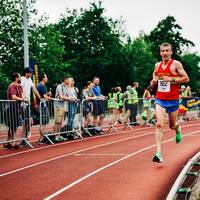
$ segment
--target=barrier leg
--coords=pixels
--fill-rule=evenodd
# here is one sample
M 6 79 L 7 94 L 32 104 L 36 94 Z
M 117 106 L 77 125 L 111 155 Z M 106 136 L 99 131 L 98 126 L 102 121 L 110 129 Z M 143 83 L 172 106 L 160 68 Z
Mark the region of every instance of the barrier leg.
M 23 139 L 23 140 L 29 147 L 33 148 L 33 147 L 27 139 Z
M 77 133 L 75 134 L 81 138 L 83 138 L 81 134 L 80 134 L 78 130 L 74 130 L 74 133 Z

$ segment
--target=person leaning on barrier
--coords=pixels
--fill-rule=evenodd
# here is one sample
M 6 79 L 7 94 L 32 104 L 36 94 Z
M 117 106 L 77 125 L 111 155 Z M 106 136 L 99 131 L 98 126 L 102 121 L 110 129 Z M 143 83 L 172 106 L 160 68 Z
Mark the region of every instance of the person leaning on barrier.
M 187 107 L 187 100 L 188 96 L 187 91 L 185 85 L 181 85 L 180 93 L 179 98 L 179 103 L 183 105 L 185 107 Z
M 133 85 L 132 89 L 133 91 L 133 110 L 132 108 L 131 113 L 130 120 L 133 125 L 138 125 L 136 117 L 137 116 L 138 102 L 138 94 L 137 89 L 139 86 L 138 82 L 134 82 Z
M 130 87 L 132 86 L 127 86 L 127 90 L 124 94 L 125 100 L 125 104 L 126 116 L 125 123 L 128 123 L 128 117 L 131 125 L 137 125 L 136 117 L 137 115 L 137 108 L 138 98 L 138 94 L 136 90 L 137 86 L 138 88 L 138 83 L 135 83 L 135 88 Z
M 39 142 L 41 142 L 42 137 L 43 139 L 43 134 L 45 127 L 45 125 L 49 123 L 49 111 L 47 105 L 45 101 L 48 100 L 53 100 L 52 96 L 51 98 L 51 93 L 47 91 L 46 82 L 47 84 L 48 79 L 47 75 L 45 73 L 41 73 L 43 74 L 40 74 L 39 79 L 40 82 L 39 83 L 37 86 L 37 91 L 38 89 L 39 94 L 42 99 L 40 102 L 40 100 L 37 96 L 36 98 L 37 108 L 36 107 L 37 112 L 40 116 L 41 113 L 42 117 L 42 124 L 40 125 L 44 125 L 43 130 L 40 130 L 40 138 Z M 41 108 L 41 112 L 40 114 L 40 110 Z
M 147 117 L 146 121 L 149 122 L 150 121 L 150 117 L 151 105 L 151 96 L 150 92 L 146 89 L 145 88 L 143 95 L 143 107 L 145 112 L 146 110 L 146 117 L 147 115 L 146 119 Z
M 124 93 L 123 95 L 122 90 L 120 86 L 119 86 L 115 88 L 117 93 L 116 92 L 117 96 L 117 102 L 119 107 L 118 110 L 118 123 L 121 124 L 122 124 L 123 109 L 124 101 L 123 103 L 124 99 Z
M 33 92 L 40 100 L 41 98 L 41 97 L 39 93 L 33 83 L 32 78 L 31 80 L 32 74 L 33 73 L 31 69 L 32 68 L 28 68 L 28 67 L 24 69 L 24 76 L 21 77 L 21 84 L 23 91 L 24 96 L 28 99 L 30 105 L 31 93 L 31 88 Z M 23 125 L 23 137 L 30 137 L 30 124 L 32 123 L 32 119 L 30 115 L 29 116 L 29 111 L 28 106 L 27 106 L 24 113 L 25 117 Z M 26 145 L 26 143 L 22 141 L 21 145 Z
M 96 96 L 93 91 L 92 89 L 94 85 L 91 81 L 87 81 L 86 86 L 86 87 L 87 88 L 83 89 L 82 94 L 82 101 L 83 99 L 82 103 L 83 111 L 82 109 L 83 113 L 83 117 L 85 118 L 84 124 L 84 128 L 88 128 L 88 124 L 89 126 L 91 122 L 91 114 L 93 110 L 93 102 L 96 98 Z
M 125 123 L 129 123 L 128 122 L 131 112 L 131 108 L 133 103 L 131 99 L 133 98 L 133 91 L 131 85 L 129 85 L 126 87 L 126 91 L 124 93 L 124 97 L 125 111 L 126 115 L 125 113 Z
M 7 99 L 10 100 L 16 100 L 16 102 L 9 102 L 8 106 L 7 104 L 7 109 L 5 118 L 6 120 L 6 124 L 8 127 L 8 141 L 11 140 L 16 140 L 16 133 L 17 129 L 20 125 L 20 116 L 21 102 L 27 101 L 27 100 L 24 95 L 23 92 L 21 85 L 20 86 L 21 80 L 21 75 L 18 73 L 13 73 L 12 76 L 12 81 L 13 81 L 9 86 L 7 92 Z M 20 146 L 19 142 L 12 142 L 5 144 L 4 147 L 10 149 L 12 148 L 19 149 L 20 147 Z
M 99 84 L 100 84 L 100 80 L 99 77 L 94 77 L 93 79 L 93 83 L 94 85 L 92 89 L 97 98 L 96 99 L 94 102 L 94 106 L 93 115 L 94 115 L 93 124 L 95 127 L 99 127 L 96 130 L 96 134 L 104 134 L 103 130 L 101 128 L 103 124 L 104 115 L 105 111 L 105 104 L 104 102 L 106 98 L 105 96 L 101 94 L 101 90 Z M 99 121 L 98 119 L 99 116 Z
M 65 116 L 66 111 L 67 113 L 67 101 L 71 100 L 69 99 L 71 98 L 67 96 L 67 89 L 66 85 L 67 85 L 68 78 L 65 77 L 62 82 L 61 84 L 57 85 L 56 89 L 55 98 L 57 99 L 59 99 L 54 101 L 54 133 L 59 133 L 62 127 L 62 123 L 63 123 Z M 64 141 L 64 138 L 60 135 L 56 135 L 55 140 L 58 141 Z
M 115 88 L 114 87 L 112 88 L 111 89 L 108 95 L 108 99 L 107 106 L 111 116 L 111 120 L 109 124 L 110 125 L 116 125 L 117 117 L 118 108 L 119 108 L 117 96 L 117 92 Z
M 78 93 L 78 89 L 75 87 L 74 86 L 74 79 L 72 78 L 68 78 L 67 81 L 67 86 L 66 84 L 67 91 L 67 95 L 69 98 L 68 104 L 67 117 L 66 115 L 67 119 L 66 118 L 67 122 L 67 131 L 72 131 L 73 129 L 75 115 L 77 112 L 79 99 L 77 97 Z
M 190 98 L 194 97 L 192 95 L 191 88 L 192 87 L 188 86 L 186 88 L 187 93 L 187 97 Z

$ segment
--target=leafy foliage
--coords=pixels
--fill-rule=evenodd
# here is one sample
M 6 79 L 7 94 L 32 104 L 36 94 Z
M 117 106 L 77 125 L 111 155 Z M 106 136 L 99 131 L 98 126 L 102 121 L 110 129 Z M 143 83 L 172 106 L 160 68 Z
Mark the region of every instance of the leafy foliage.
M 9 77 L 12 72 L 17 70 L 21 65 L 22 67 L 23 59 L 23 32 L 22 5 L 22 1 L 18 0 L 12 0 L 14 1 L 6 0 L 1 0 L 0 3 L 0 8 L 1 6 L 0 13 L 0 60 L 2 69 L 7 76 Z
M 131 83 L 136 81 L 139 82 L 139 88 L 141 88 L 140 91 L 143 92 L 142 89 L 143 88 L 147 87 L 152 77 L 152 74 L 156 60 L 153 55 L 151 51 L 151 48 L 152 44 L 145 41 L 143 35 L 139 35 L 141 36 L 137 38 L 133 41 L 129 41 L 124 47 L 124 50 L 127 57 L 128 63 L 129 61 L 130 71 L 131 69 L 129 80 L 131 80 Z
M 38 26 L 34 29 L 31 32 L 31 36 L 30 41 L 31 45 L 30 52 L 30 57 L 38 63 L 41 72 L 44 72 L 49 76 L 50 84 L 61 82 L 64 76 L 68 75 L 68 69 L 69 65 L 68 63 L 63 61 L 64 51 L 64 45 L 62 40 L 62 36 L 59 30 L 57 30 L 56 26 L 51 24 L 47 26 Z
M 111 87 L 120 85 L 124 89 L 129 84 L 138 81 L 140 86 L 140 93 L 147 86 L 151 78 L 155 62 L 160 61 L 159 49 L 159 45 L 164 42 L 168 42 L 172 44 L 174 52 L 173 57 L 181 60 L 190 78 L 190 85 L 194 91 L 200 86 L 199 79 L 199 65 L 200 59 L 198 55 L 194 53 L 189 53 L 182 55 L 182 48 L 195 45 L 191 41 L 182 37 L 181 32 L 182 28 L 177 23 L 173 16 L 169 16 L 162 20 L 149 34 L 141 34 L 135 39 L 127 38 L 127 34 L 123 28 L 124 25 L 122 19 L 114 20 L 105 16 L 105 10 L 101 2 L 91 3 L 89 9 L 71 10 L 67 10 L 61 17 L 57 24 L 50 24 L 45 16 L 37 17 L 37 10 L 34 9 L 35 0 L 28 0 L 29 31 L 29 40 L 30 58 L 38 63 L 41 72 L 47 73 L 49 80 L 49 85 L 60 82 L 64 76 L 73 76 L 76 82 L 76 86 L 82 89 L 86 81 L 90 80 L 95 76 L 99 76 L 101 80 L 101 86 L 105 95 Z M 7 87 L 10 82 L 10 74 L 16 71 L 21 73 L 23 69 L 23 8 L 22 4 L 23 0 L 0 0 L 0 77 L 1 81 L 0 86 L 0 99 L 5 97 Z
M 200 56 L 195 53 L 189 53 L 182 56 L 182 63 L 187 73 L 190 78 L 190 80 L 189 84 L 191 87 L 193 91 L 195 91 L 200 88 L 200 65 L 199 67 L 200 60 Z
M 182 37 L 181 33 L 182 27 L 176 23 L 176 21 L 174 17 L 172 16 L 167 16 L 167 17 L 158 23 L 157 27 L 152 30 L 149 35 L 146 35 L 146 40 L 152 42 L 152 51 L 155 57 L 158 59 L 160 58 L 159 51 L 159 47 L 162 43 L 167 42 L 171 44 L 173 48 L 173 52 L 174 52 L 173 56 L 175 59 L 179 59 L 182 52 L 182 48 L 186 46 L 186 47 L 190 46 L 194 46 L 194 43 Z

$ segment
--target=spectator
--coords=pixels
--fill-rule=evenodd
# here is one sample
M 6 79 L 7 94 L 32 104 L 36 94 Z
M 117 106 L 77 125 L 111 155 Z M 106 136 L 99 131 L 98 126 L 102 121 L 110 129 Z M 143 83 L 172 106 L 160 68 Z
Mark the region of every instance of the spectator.
M 40 138 L 39 143 L 43 143 L 44 141 L 42 140 L 44 131 L 45 131 L 45 125 L 49 123 L 49 111 L 47 105 L 45 101 L 41 101 L 40 103 L 40 99 L 37 97 L 36 96 L 37 110 L 38 114 L 41 115 L 42 119 L 42 124 L 40 125 L 43 125 L 42 129 L 40 131 Z M 40 83 L 37 85 L 37 89 L 41 98 L 45 100 L 53 100 L 52 96 L 51 98 L 51 93 L 47 91 L 46 82 L 47 84 L 48 79 L 47 75 L 44 73 L 40 75 L 39 78 Z M 41 112 L 40 114 L 40 110 L 41 108 Z
M 124 94 L 125 104 L 125 110 L 126 114 L 125 119 L 125 123 L 128 123 L 128 119 L 131 123 L 130 117 L 131 115 L 131 110 L 133 110 L 133 91 L 131 85 L 128 85 L 126 88 L 126 90 Z
M 185 85 L 181 85 L 180 94 L 179 99 L 179 103 L 183 105 L 185 108 L 187 105 L 187 91 Z
M 57 85 L 55 96 L 55 97 L 59 100 L 54 102 L 54 133 L 59 133 L 62 127 L 62 123 L 63 123 L 65 117 L 65 113 L 67 110 L 67 102 L 65 102 L 71 99 L 67 96 L 67 87 L 66 87 L 68 79 L 65 77 L 62 82 L 61 84 Z M 57 135 L 55 138 L 56 141 L 64 141 L 64 139 L 61 135 Z
M 122 90 L 120 86 L 118 86 L 117 88 L 116 86 L 117 96 L 117 100 L 119 108 L 118 109 L 118 123 L 122 124 L 120 123 L 122 123 L 123 110 L 124 100 L 124 96 L 122 92 L 121 93 Z
M 187 98 L 187 93 L 185 85 L 181 85 L 180 94 L 181 98 Z
M 101 90 L 99 85 L 100 83 L 100 79 L 98 77 L 94 77 L 93 80 L 93 85 L 94 83 L 93 89 L 92 89 L 97 98 L 94 103 L 94 110 L 93 112 L 94 116 L 93 123 L 95 127 L 99 127 L 97 128 L 96 129 L 96 134 L 104 134 L 103 130 L 101 129 L 103 122 L 105 109 L 104 104 L 104 100 L 106 99 L 104 95 L 101 94 Z M 99 121 L 98 119 L 99 117 Z
M 72 78 L 68 78 L 67 81 L 67 86 L 66 84 L 67 90 L 67 95 L 69 98 L 68 106 L 67 117 L 68 125 L 67 123 L 68 131 L 74 130 L 73 129 L 74 119 L 75 115 L 77 112 L 77 106 L 78 100 L 77 96 L 78 94 L 78 90 L 75 86 L 74 88 L 74 79 Z
M 31 88 L 33 92 L 40 100 L 41 98 L 36 88 L 33 83 L 31 78 L 32 76 L 32 72 L 31 68 L 25 68 L 24 71 L 24 76 L 21 77 L 21 84 L 23 91 L 24 96 L 28 99 L 29 104 L 30 104 L 31 94 Z M 23 131 L 23 137 L 30 137 L 30 126 L 32 119 L 29 113 L 29 110 L 27 105 L 24 110 L 24 116 Z M 23 140 L 21 144 L 22 146 L 26 145 L 26 144 Z
M 115 125 L 115 123 L 117 120 L 117 114 L 119 106 L 118 104 L 117 93 L 115 88 L 111 88 L 111 90 L 109 94 L 108 95 L 108 108 L 110 112 L 111 116 L 111 120 L 109 124 L 111 125 Z
M 189 86 L 186 87 L 187 95 L 188 98 L 192 98 L 192 96 L 191 87 Z
M 93 109 L 93 100 L 95 100 L 96 96 L 93 91 L 92 89 L 94 85 L 91 81 L 89 81 L 86 83 L 86 87 L 87 88 L 83 89 L 82 94 L 82 99 L 84 100 L 83 103 L 83 115 L 85 119 L 84 124 L 84 128 L 88 128 L 89 123 L 90 125 L 91 119 L 91 113 Z
M 149 122 L 150 120 L 150 116 L 151 102 L 151 96 L 150 92 L 146 89 L 145 88 L 143 95 L 143 104 L 144 110 L 146 113 L 146 119 L 147 117 L 146 121 Z
M 26 100 L 24 96 L 22 88 L 20 84 L 21 82 L 21 75 L 18 73 L 13 73 L 12 76 L 12 81 L 13 81 L 9 86 L 7 92 L 7 99 L 10 100 L 15 100 L 18 102 L 9 102 L 9 104 L 7 106 L 6 115 L 5 120 L 6 118 L 6 124 L 8 127 L 8 141 L 11 140 L 16 140 L 16 133 L 17 129 L 20 125 L 20 104 L 21 102 Z M 12 144 L 8 143 L 4 145 L 5 148 L 9 148 L 9 149 L 13 148 L 18 149 L 20 148 L 20 146 L 19 142 L 13 142 Z
M 139 85 L 138 82 L 134 82 L 133 85 L 133 89 L 132 87 L 133 93 L 133 101 L 132 99 L 133 105 L 133 109 L 131 111 L 130 122 L 134 125 L 138 125 L 136 118 L 137 114 L 138 102 L 138 94 L 137 89 Z
M 40 83 L 37 85 L 37 90 L 41 98 L 45 99 L 46 100 L 52 100 L 53 98 L 51 96 L 51 92 L 47 92 L 47 89 L 46 84 L 48 80 L 48 78 L 46 74 L 44 73 L 40 75 L 39 78 Z M 40 100 L 37 96 L 36 101 L 38 106 L 40 104 Z

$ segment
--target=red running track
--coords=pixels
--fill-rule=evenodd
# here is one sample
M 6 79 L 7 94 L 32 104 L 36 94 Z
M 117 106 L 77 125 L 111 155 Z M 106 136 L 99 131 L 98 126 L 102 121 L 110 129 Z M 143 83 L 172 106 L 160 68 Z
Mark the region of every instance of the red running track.
M 56 199 L 60 200 L 64 199 L 77 200 L 92 200 L 96 199 L 101 200 L 160 200 L 165 199 L 176 178 L 182 169 L 182 167 L 199 149 L 200 125 L 200 121 L 193 121 L 182 125 L 183 141 L 179 144 L 175 144 L 173 131 L 165 127 L 164 131 L 163 146 L 164 161 L 162 164 L 154 163 L 151 160 L 155 150 L 155 141 L 154 136 L 155 128 L 139 128 L 114 134 L 110 134 L 86 139 L 46 146 L 41 145 L 34 149 L 25 149 L 18 151 L 11 151 L 0 148 L 0 200 L 7 200 L 13 199 L 18 200 Z

